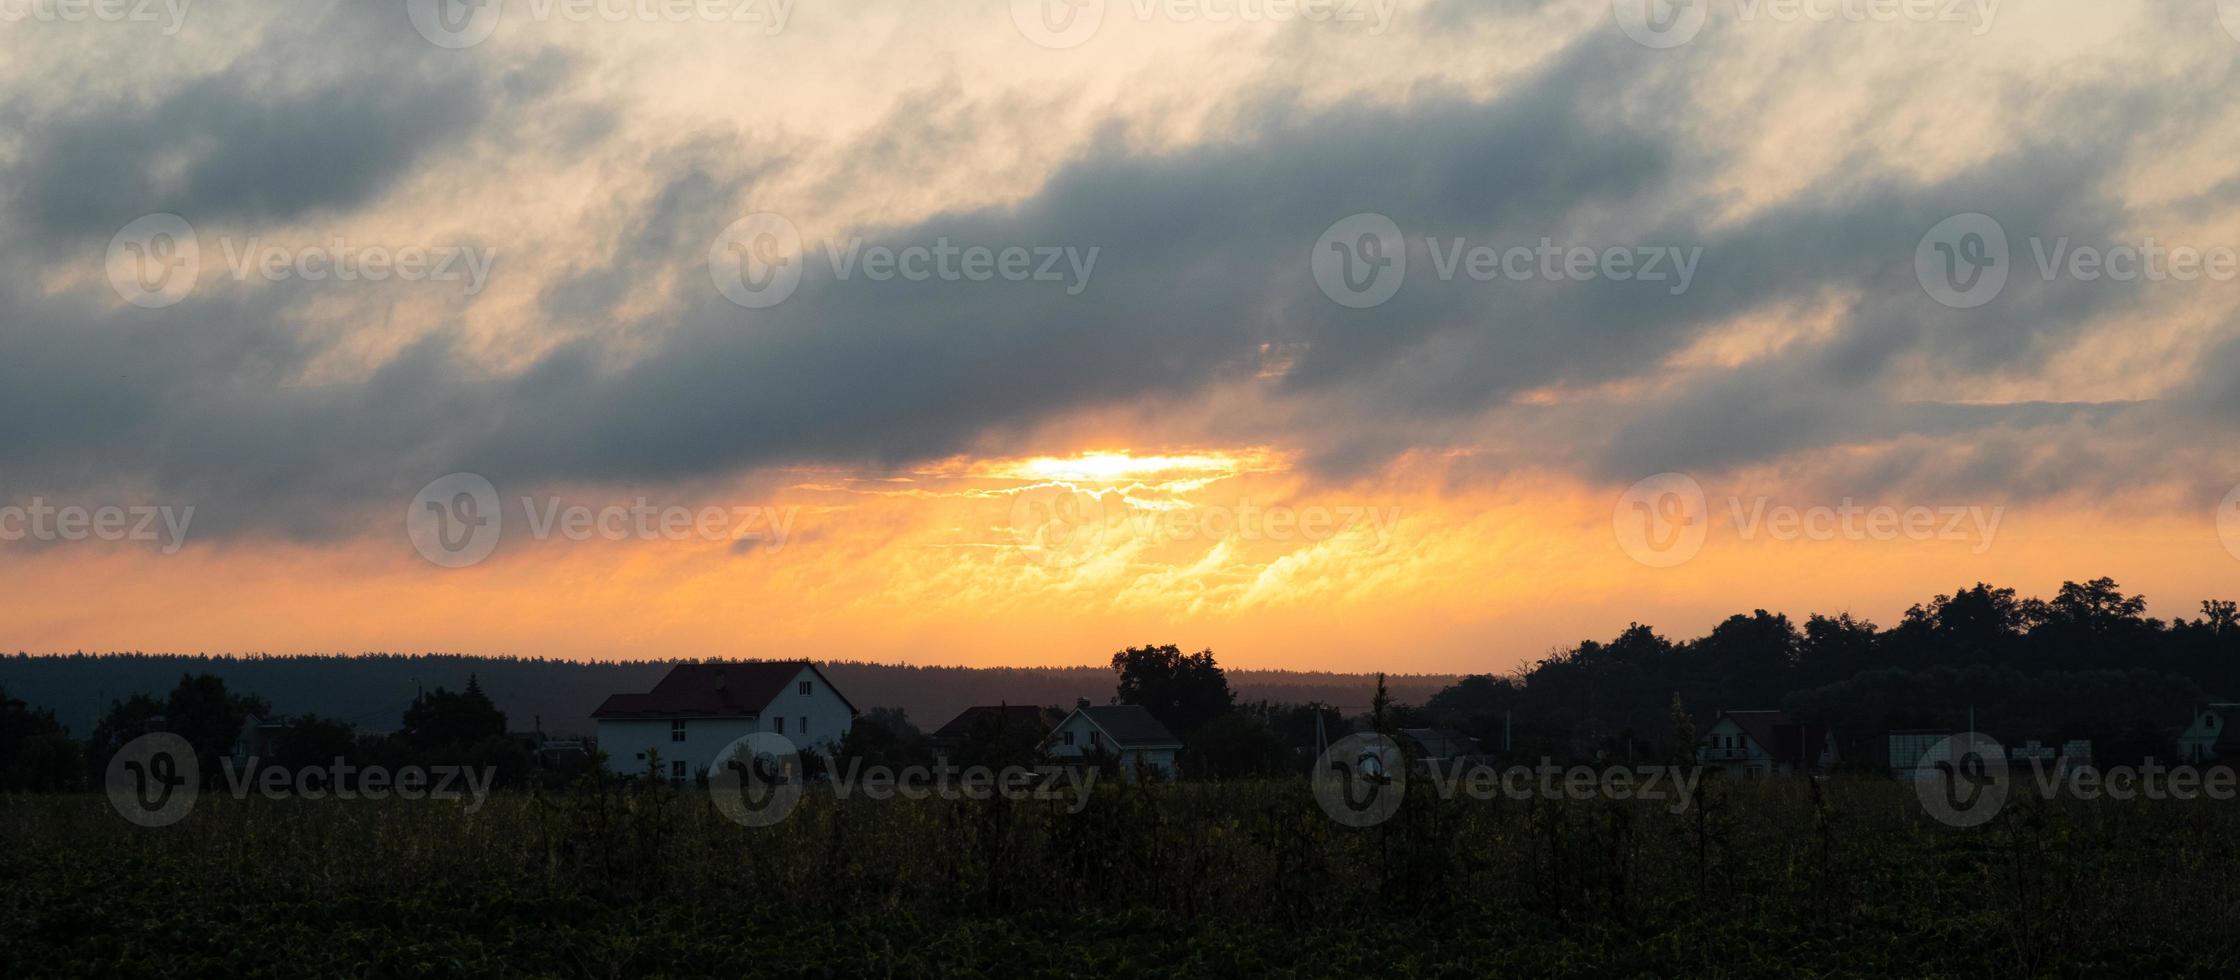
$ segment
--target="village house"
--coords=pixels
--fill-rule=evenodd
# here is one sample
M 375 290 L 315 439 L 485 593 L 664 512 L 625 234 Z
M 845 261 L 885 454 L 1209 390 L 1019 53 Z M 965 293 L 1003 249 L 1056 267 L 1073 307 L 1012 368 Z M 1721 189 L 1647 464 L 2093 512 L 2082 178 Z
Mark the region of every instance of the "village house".
M 1079 699 L 1075 709 L 1060 722 L 1043 742 L 1044 754 L 1055 761 L 1080 762 L 1101 756 L 1115 758 L 1123 775 L 1131 777 L 1140 771 L 1171 779 L 1176 773 L 1176 757 L 1182 741 L 1146 709 L 1137 705 L 1091 705 L 1087 699 Z
M 288 724 L 285 718 L 262 718 L 253 714 L 246 717 L 231 749 L 231 758 L 237 766 L 246 766 L 250 760 L 270 756 L 276 744 L 286 733 Z
M 1725 770 L 1732 775 L 1753 777 L 1827 771 L 1838 762 L 1835 742 L 1826 725 L 1795 723 L 1783 712 L 1776 710 L 1723 711 L 1698 748 L 1698 762 Z
M 2204 705 L 2198 708 L 2191 723 L 2178 738 L 2177 745 L 2181 761 L 2197 765 L 2218 762 L 2240 762 L 2240 734 L 2233 731 L 2235 722 L 2240 722 L 2240 703 L 2223 702 Z
M 612 694 L 592 715 L 598 726 L 597 746 L 606 753 L 608 769 L 626 775 L 652 775 L 680 785 L 703 777 L 722 750 L 739 738 L 762 731 L 784 736 L 802 750 L 830 754 L 851 729 L 856 707 L 808 661 L 678 664 L 647 694 Z
M 1439 772 L 1450 771 L 1459 763 L 1465 766 L 1490 762 L 1490 758 L 1482 753 L 1476 740 L 1453 730 L 1429 728 L 1401 728 L 1398 733 L 1410 750 L 1408 754 L 1418 769 L 1425 772 Z

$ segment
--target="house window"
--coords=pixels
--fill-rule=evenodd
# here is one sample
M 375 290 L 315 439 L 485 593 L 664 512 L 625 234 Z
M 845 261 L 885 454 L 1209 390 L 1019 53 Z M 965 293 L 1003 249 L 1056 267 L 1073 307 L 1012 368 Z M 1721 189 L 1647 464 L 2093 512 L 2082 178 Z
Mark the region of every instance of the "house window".
M 688 774 L 687 769 L 687 762 L 680 760 L 672 762 L 672 779 L 680 783 L 686 779 Z
M 804 735 L 808 734 L 808 718 L 805 716 L 801 716 L 796 720 L 798 721 L 797 730 L 798 733 Z
M 1073 746 L 1075 743 L 1075 732 L 1071 731 L 1067 731 L 1063 733 L 1063 744 L 1067 746 Z
M 1090 731 L 1090 744 L 1094 747 L 1101 747 L 1102 743 L 1101 732 L 1097 731 Z
M 811 694 L 813 689 L 813 682 L 809 681 L 800 681 L 798 687 L 798 691 L 800 695 L 807 696 Z
M 686 723 L 682 720 L 676 720 L 672 722 L 670 737 L 672 742 L 682 742 L 686 740 Z
M 2212 731 L 2216 729 L 2218 721 L 2217 715 L 2212 714 L 2205 715 L 2206 729 Z
M 784 716 L 774 716 L 772 720 L 773 722 L 773 733 L 782 734 L 785 732 Z

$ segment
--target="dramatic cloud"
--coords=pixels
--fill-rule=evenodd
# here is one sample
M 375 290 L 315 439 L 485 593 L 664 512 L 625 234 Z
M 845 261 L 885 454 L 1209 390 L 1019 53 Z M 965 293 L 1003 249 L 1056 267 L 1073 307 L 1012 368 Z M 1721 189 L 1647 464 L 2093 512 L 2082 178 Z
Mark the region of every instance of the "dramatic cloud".
M 1128 500 L 1129 511 L 1211 507 L 1250 493 L 1405 511 L 1373 549 L 1345 535 L 1283 547 L 1226 534 L 1121 549 L 1034 589 L 1140 615 L 1232 615 L 1313 597 L 1373 600 L 1458 571 L 1470 540 L 1531 556 L 1563 552 L 1639 478 L 1683 471 L 1721 492 L 2037 507 L 2061 520 L 2192 527 L 2214 549 L 2213 505 L 2239 478 L 2240 281 L 2162 275 L 2178 257 L 2240 250 L 2240 125 L 2225 93 L 2240 46 L 2209 9 L 2108 11 L 2090 4 L 2001 5 L 1988 23 L 1793 21 L 1721 8 L 1687 44 L 1638 44 L 1598 1 L 1573 3 L 1402 5 L 1390 23 L 1235 24 L 1114 9 L 1080 47 L 1039 47 L 1001 5 L 796 10 L 785 25 L 574 22 L 510 4 L 488 41 L 457 49 L 429 43 L 398 4 L 344 3 L 273 12 L 195 11 L 175 38 L 129 23 L 11 23 L 0 48 L 34 66 L 0 93 L 0 360 L 0 499 L 193 501 L 198 545 L 312 555 L 398 554 L 397 516 L 432 479 L 472 472 L 507 492 L 702 500 L 793 494 L 854 521 L 772 561 L 797 589 L 821 575 L 786 562 L 886 563 L 916 580 L 856 581 L 847 603 L 936 603 L 1018 570 L 973 552 L 1017 548 L 1001 508 L 1036 485 L 958 463 L 1127 450 L 1281 461 Z M 151 310 L 113 286 L 120 228 L 157 213 L 188 222 L 200 253 L 193 289 Z M 1982 258 L 1924 236 L 1964 214 L 1985 214 L 2005 238 L 2004 287 L 1978 305 L 1940 297 L 1920 263 Z M 1390 297 L 1342 303 L 1316 265 L 1348 257 L 1406 264 Z M 1392 252 L 1325 232 L 1364 213 L 1400 231 Z M 1524 499 L 1539 539 L 1495 531 L 1477 518 Z M 726 239 L 755 213 L 777 214 L 787 235 Z M 453 273 L 389 273 L 408 248 Z M 1059 481 L 1109 504 L 1128 488 Z M 1896 575 L 1921 595 L 1955 584 Z M 767 273 L 782 291 L 739 298 Z

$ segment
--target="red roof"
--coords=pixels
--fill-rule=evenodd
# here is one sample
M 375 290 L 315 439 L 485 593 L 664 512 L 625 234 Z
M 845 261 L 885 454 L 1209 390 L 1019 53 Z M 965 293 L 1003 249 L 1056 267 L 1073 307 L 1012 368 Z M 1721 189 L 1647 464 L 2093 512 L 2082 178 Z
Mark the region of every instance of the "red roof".
M 762 661 L 733 663 L 678 664 L 647 694 L 613 694 L 592 714 L 595 719 L 656 719 L 690 717 L 742 717 L 758 715 L 806 669 L 812 672 L 854 712 L 854 706 L 809 661 Z
M 1830 735 L 1828 726 L 1821 724 L 1799 724 L 1792 721 L 1784 712 L 1776 710 L 1725 711 L 1723 717 L 1733 720 L 1746 736 L 1763 749 L 1776 763 L 1797 763 L 1809 765 L 1815 763 L 1827 748 Z
M 1032 705 L 994 705 L 969 707 L 930 736 L 937 739 L 962 739 L 971 735 L 975 727 L 983 723 L 994 725 L 999 723 L 1024 729 L 1035 728 L 1046 731 L 1054 726 L 1057 719 L 1045 716 L 1049 709 Z

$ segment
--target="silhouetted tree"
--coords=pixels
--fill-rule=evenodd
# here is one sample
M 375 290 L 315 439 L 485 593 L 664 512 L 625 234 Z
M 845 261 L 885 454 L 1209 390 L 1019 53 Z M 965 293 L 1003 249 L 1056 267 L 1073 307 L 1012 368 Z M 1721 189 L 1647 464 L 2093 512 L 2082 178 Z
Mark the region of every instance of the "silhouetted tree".
M 0 690 L 0 791 L 56 791 L 75 785 L 83 766 L 78 747 L 50 710 L 34 709 L 22 700 L 9 697 L 4 690 Z
M 1110 665 L 1119 676 L 1117 696 L 1121 703 L 1141 705 L 1177 734 L 1185 737 L 1216 717 L 1232 711 L 1235 697 L 1211 650 L 1184 655 L 1176 645 L 1132 647 L 1114 654 Z

